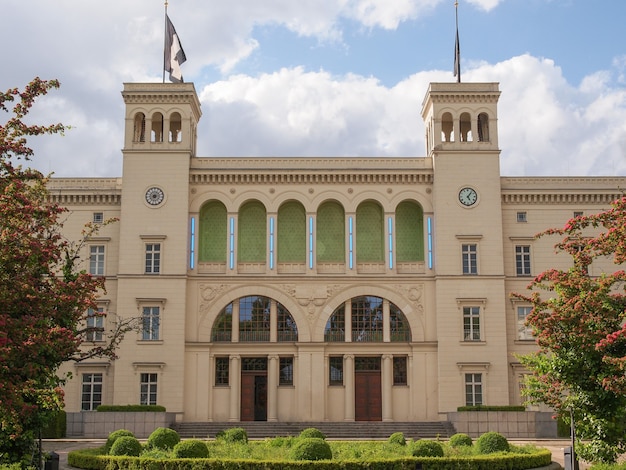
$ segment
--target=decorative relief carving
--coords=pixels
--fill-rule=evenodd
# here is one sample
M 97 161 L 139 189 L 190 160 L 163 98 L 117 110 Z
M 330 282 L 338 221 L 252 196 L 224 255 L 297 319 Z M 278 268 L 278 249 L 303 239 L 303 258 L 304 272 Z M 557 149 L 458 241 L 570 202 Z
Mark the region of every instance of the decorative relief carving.
M 288 284 L 280 286 L 284 291 L 295 299 L 299 305 L 306 308 L 307 318 L 310 324 L 312 324 L 315 318 L 317 311 L 327 303 L 328 298 L 333 295 L 343 287 L 340 285 L 317 286 L 305 285 L 301 285 Z
M 421 316 L 424 311 L 423 299 L 424 291 L 424 284 L 414 284 L 416 285 L 404 286 L 398 286 L 398 290 L 406 297 L 411 301 L 415 308 L 416 313 Z
M 205 315 L 208 311 L 216 297 L 217 297 L 229 286 L 223 285 L 202 284 L 199 286 L 200 296 L 200 300 L 199 311 L 201 316 Z

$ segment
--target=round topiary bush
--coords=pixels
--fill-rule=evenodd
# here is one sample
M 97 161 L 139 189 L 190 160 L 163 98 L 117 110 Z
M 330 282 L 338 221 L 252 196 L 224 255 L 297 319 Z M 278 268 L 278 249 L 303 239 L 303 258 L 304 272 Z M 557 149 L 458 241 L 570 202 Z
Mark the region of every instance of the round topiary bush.
M 142 448 L 141 444 L 134 436 L 119 436 L 114 442 L 111 448 L 109 453 L 110 455 L 119 456 L 123 455 L 128 456 L 138 456 L 141 454 Z
M 315 428 L 308 428 L 303 430 L 302 430 L 299 435 L 300 438 L 318 438 L 325 439 L 326 437 L 321 431 Z
M 239 442 L 248 443 L 248 438 L 247 433 L 245 429 L 240 427 L 236 427 L 234 428 L 230 428 L 219 432 L 216 436 L 217 440 L 218 438 L 227 442 Z
M 418 457 L 443 457 L 444 453 L 443 448 L 439 442 L 424 439 L 420 439 L 413 444 L 411 451 L 413 456 Z
M 107 439 L 105 446 L 105 450 L 107 454 L 110 452 L 111 448 L 114 443 L 119 437 L 126 436 L 134 437 L 134 435 L 131 431 L 124 429 L 120 429 L 110 433 Z
M 330 446 L 324 439 L 318 438 L 302 438 L 297 441 L 291 449 L 290 454 L 290 458 L 294 460 L 326 460 L 332 459 L 332 452 Z
M 149 448 L 155 448 L 165 450 L 171 450 L 174 446 L 180 442 L 179 434 L 175 431 L 169 428 L 159 427 L 152 432 L 148 438 L 147 444 Z
M 509 451 L 509 445 L 507 439 L 503 435 L 496 432 L 488 432 L 483 434 L 477 439 L 476 444 L 477 449 L 480 454 L 486 454 L 504 451 Z
M 174 458 L 209 458 L 209 453 L 208 448 L 205 442 L 195 439 L 188 439 L 180 442 L 174 446 L 172 454 Z
M 472 446 L 473 442 L 470 436 L 466 434 L 462 433 L 457 433 L 450 437 L 449 441 L 449 445 L 452 447 Z
M 404 446 L 406 445 L 406 441 L 403 433 L 401 432 L 397 432 L 392 434 L 391 434 L 389 438 L 388 439 L 388 443 L 393 444 Z

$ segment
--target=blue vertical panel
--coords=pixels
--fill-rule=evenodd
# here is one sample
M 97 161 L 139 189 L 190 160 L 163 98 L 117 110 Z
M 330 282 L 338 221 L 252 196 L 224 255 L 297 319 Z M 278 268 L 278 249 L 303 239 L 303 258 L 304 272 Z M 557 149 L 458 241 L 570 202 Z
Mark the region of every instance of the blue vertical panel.
M 354 249 L 353 242 L 353 217 L 349 217 L 348 222 L 349 220 L 349 269 L 353 269 L 354 254 L 353 247 Z
M 427 221 L 427 234 L 428 240 L 427 238 L 428 248 L 428 265 L 429 269 L 433 269 L 433 248 L 432 225 L 432 218 L 428 216 Z
M 390 216 L 388 219 L 388 231 L 389 253 L 389 269 L 393 269 L 393 226 L 392 219 Z
M 314 224 L 313 217 L 310 217 L 309 220 L 309 269 L 313 269 L 314 262 L 313 255 L 314 252 L 313 247 L 313 234 Z
M 190 256 L 189 263 L 190 269 L 194 270 L 195 264 L 195 217 L 192 217 L 190 221 Z
M 269 259 L 270 269 L 271 271 L 274 267 L 274 218 L 270 216 L 269 247 Z
M 234 269 L 234 255 L 235 239 L 234 234 L 235 226 L 235 222 L 233 217 L 230 218 L 229 241 L 229 267 L 231 270 Z

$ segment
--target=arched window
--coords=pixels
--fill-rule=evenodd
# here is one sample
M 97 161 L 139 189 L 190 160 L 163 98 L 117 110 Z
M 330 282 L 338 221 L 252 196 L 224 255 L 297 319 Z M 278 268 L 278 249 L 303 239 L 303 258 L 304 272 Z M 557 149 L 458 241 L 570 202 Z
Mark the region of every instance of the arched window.
M 134 120 L 133 141 L 136 142 L 145 142 L 145 127 L 146 123 L 145 120 L 145 113 L 139 112 L 135 114 Z
M 356 254 L 357 262 L 362 263 L 369 263 L 373 262 L 384 263 L 385 258 L 384 249 L 384 234 L 383 211 L 381 206 L 377 203 L 373 201 L 365 201 L 358 206 L 356 213 Z
M 279 263 L 306 263 L 306 216 L 304 206 L 300 203 L 296 201 L 290 201 L 281 205 L 278 211 L 278 222 L 277 227 L 278 233 L 277 258 Z
M 155 112 L 152 116 L 152 125 L 151 138 L 151 142 L 163 142 L 163 114 L 159 112 Z
M 360 296 L 351 299 L 348 303 L 350 311 L 351 342 L 383 342 L 383 334 L 385 318 L 385 304 L 389 306 L 388 318 L 390 335 L 389 342 L 411 342 L 411 331 L 407 319 L 401 310 L 394 304 L 376 296 Z M 345 342 L 346 314 L 346 305 L 345 303 L 336 308 L 328 320 L 325 328 L 324 337 L 325 342 Z
M 485 113 L 480 113 L 478 116 L 477 126 L 478 128 L 478 140 L 481 142 L 490 142 L 489 129 L 489 116 Z
M 460 141 L 465 142 L 470 142 L 473 140 L 471 130 L 471 118 L 469 113 L 465 112 L 460 115 Z
M 175 112 L 171 114 L 170 119 L 169 142 L 182 142 L 182 119 L 180 113 Z
M 275 305 L 278 342 L 296 342 L 298 338 L 298 331 L 297 324 L 288 310 L 281 304 L 272 299 L 262 296 L 246 296 L 232 302 L 225 307 L 217 317 L 213 325 L 211 336 L 213 342 L 232 342 L 233 312 L 238 312 L 238 333 L 240 342 L 270 342 L 271 317 Z
M 258 201 L 251 201 L 242 205 L 239 211 L 238 218 L 238 262 L 263 263 L 266 261 L 266 231 L 267 233 L 266 210 L 262 203 Z
M 442 115 L 442 142 L 454 142 L 453 126 L 453 118 L 451 113 L 447 112 Z
M 345 213 L 343 207 L 337 201 L 328 201 L 320 205 L 317 212 L 316 247 L 316 255 L 318 263 L 345 263 Z
M 204 204 L 200 211 L 199 220 L 200 224 L 199 235 L 199 262 L 226 262 L 227 252 L 227 211 L 225 206 L 219 201 L 211 201 Z
M 396 256 L 398 262 L 411 262 L 424 260 L 423 212 L 421 207 L 418 203 L 411 201 L 403 201 L 397 206 L 395 218 L 396 222 Z

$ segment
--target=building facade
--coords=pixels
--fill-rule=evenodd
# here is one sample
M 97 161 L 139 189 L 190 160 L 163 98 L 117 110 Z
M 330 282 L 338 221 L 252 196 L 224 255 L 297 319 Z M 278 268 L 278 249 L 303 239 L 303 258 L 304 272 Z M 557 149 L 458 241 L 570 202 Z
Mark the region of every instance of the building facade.
M 200 105 L 193 84 L 126 83 L 122 95 L 126 106 L 122 177 L 106 179 L 57 178 L 49 182 L 52 199 L 69 208 L 65 236 L 77 238 L 84 223 L 119 218 L 86 242 L 85 270 L 106 277 L 107 291 L 100 297 L 99 308 L 106 316 L 90 315 L 87 324 L 108 329 L 119 319 L 138 318 L 140 330 L 127 335 L 114 362 L 94 361 L 63 366 L 74 377 L 65 385 L 66 411 L 90 411 L 100 404 L 160 404 L 183 421 L 283 421 L 287 422 L 344 421 L 438 421 L 461 405 L 519 405 L 522 368 L 514 355 L 534 350 L 534 340 L 523 322 L 531 307 L 511 299 L 511 292 L 523 292 L 534 275 L 550 267 L 568 267 L 568 256 L 555 254 L 552 239 L 533 239 L 537 232 L 563 224 L 572 216 L 606 210 L 626 185 L 626 177 L 501 177 L 497 105 L 500 92 L 497 83 L 431 83 L 422 106 L 427 156 L 400 158 L 200 158 L 195 154 Z M 88 339 L 96 344 L 105 338 L 96 331 Z

